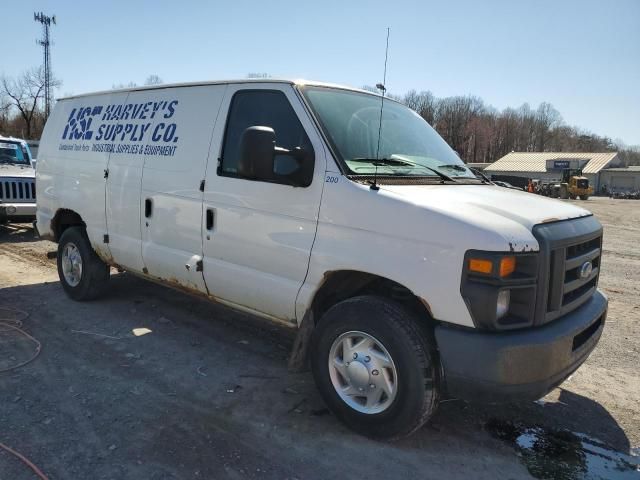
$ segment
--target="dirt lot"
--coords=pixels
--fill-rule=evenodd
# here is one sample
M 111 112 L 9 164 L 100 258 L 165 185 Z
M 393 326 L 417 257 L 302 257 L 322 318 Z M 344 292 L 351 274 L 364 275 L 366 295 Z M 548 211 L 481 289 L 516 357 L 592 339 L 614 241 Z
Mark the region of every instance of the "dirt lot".
M 0 226 L 0 320 L 22 319 L 23 328 L 43 344 L 39 357 L 23 367 L 0 374 L 0 441 L 28 457 L 52 479 L 194 479 L 233 478 L 317 479 L 328 478 L 601 478 L 639 478 L 640 410 L 640 202 L 596 198 L 580 204 L 591 209 L 605 226 L 604 257 L 600 285 L 610 298 L 608 322 L 599 347 L 577 373 L 542 401 L 507 405 L 474 405 L 455 400 L 445 401 L 429 425 L 410 438 L 392 444 L 371 441 L 350 433 L 327 412 L 315 389 L 310 374 L 290 374 L 285 366 L 292 335 L 242 315 L 125 274 L 114 274 L 109 296 L 91 303 L 74 303 L 65 296 L 57 280 L 54 261 L 45 257 L 56 245 L 35 239 L 29 226 Z M 0 325 L 0 371 L 31 357 L 35 343 Z M 33 479 L 33 473 L 13 456 L 0 449 L 0 480 Z M 147 328 L 150 332 L 136 337 L 134 329 Z

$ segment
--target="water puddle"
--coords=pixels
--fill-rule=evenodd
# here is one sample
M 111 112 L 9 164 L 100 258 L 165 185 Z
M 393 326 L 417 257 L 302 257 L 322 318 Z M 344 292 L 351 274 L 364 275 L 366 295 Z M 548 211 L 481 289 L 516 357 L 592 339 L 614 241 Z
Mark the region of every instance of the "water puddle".
M 601 442 L 585 435 L 563 430 L 546 429 L 539 427 L 526 427 L 494 419 L 485 424 L 487 429 L 493 436 L 510 444 L 515 448 L 531 475 L 539 479 L 568 480 L 586 479 L 591 480 L 615 480 L 640 479 L 640 459 L 633 448 L 631 456 L 612 449 Z

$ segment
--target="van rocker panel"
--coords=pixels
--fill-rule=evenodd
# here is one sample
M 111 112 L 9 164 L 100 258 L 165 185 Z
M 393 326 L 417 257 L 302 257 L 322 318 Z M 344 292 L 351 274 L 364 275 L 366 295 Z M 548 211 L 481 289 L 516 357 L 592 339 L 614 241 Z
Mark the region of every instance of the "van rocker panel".
M 435 332 L 448 394 L 457 398 L 473 400 L 484 399 L 503 401 L 540 398 L 561 383 L 585 361 L 598 342 L 603 330 L 606 317 L 608 300 L 598 289 L 585 304 L 570 313 L 543 327 L 512 332 L 476 332 L 449 327 L 443 324 L 436 326 Z

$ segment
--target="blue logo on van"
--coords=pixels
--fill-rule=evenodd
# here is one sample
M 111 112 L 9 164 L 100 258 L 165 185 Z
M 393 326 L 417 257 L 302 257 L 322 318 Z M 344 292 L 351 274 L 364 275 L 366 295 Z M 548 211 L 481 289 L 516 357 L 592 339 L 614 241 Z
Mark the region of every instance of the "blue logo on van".
M 95 142 L 91 145 L 61 143 L 59 150 L 74 150 L 147 155 L 174 155 L 177 147 L 173 144 L 178 143 L 177 124 L 170 121 L 176 111 L 178 100 L 164 100 L 139 103 L 84 106 L 72 108 L 61 136 L 62 141 L 90 141 Z

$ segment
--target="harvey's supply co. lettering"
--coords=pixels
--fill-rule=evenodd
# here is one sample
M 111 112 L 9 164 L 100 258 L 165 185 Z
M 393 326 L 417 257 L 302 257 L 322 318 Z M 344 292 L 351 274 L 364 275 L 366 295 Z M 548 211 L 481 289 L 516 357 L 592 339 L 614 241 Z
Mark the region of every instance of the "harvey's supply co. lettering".
M 73 150 L 103 152 L 114 154 L 129 154 L 174 156 L 177 148 L 174 144 L 178 142 L 177 124 L 171 121 L 178 105 L 178 100 L 101 105 L 72 108 L 61 136 L 62 141 L 92 141 L 92 146 L 62 142 L 59 146 L 59 150 Z

